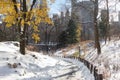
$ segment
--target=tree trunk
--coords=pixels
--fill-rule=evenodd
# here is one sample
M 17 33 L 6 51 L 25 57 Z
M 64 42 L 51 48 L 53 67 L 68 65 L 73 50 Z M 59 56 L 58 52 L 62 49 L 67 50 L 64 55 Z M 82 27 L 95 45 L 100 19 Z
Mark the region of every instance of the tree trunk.
M 99 36 L 98 25 L 97 21 L 98 11 L 98 0 L 95 0 L 94 3 L 94 28 L 95 40 L 95 48 L 97 48 L 97 53 L 100 54 L 101 53 L 101 49 L 99 41 Z
M 21 34 L 20 37 L 21 41 L 20 39 L 20 53 L 24 55 L 25 55 L 25 38 L 24 34 Z
M 26 35 L 27 25 L 28 24 L 24 23 L 24 26 L 23 31 L 20 36 L 20 50 L 21 54 L 25 55 L 25 51 L 26 43 Z M 27 9 L 26 0 L 23 0 L 23 13 L 24 11 L 23 18 L 25 22 L 26 16 Z
M 28 45 L 29 39 L 29 33 L 28 30 L 29 32 L 28 27 L 29 27 L 26 23 L 26 45 Z
M 22 19 L 20 18 L 20 20 L 18 24 L 18 30 L 20 35 L 19 37 L 20 37 L 20 52 L 21 54 L 25 55 L 25 46 L 26 46 L 26 43 L 27 43 L 26 36 L 27 35 L 27 37 L 28 37 L 28 34 L 25 32 L 28 31 L 28 25 L 24 23 L 24 28 L 23 31 L 21 30 L 21 21 Z M 27 4 L 26 4 L 26 0 L 20 0 L 20 4 L 22 5 L 20 6 L 20 11 L 24 12 L 24 14 L 23 14 L 23 18 L 26 23 L 26 12 L 27 12 Z M 35 5 L 36 0 L 33 0 L 32 5 L 31 5 L 30 12 L 33 9 L 33 6 Z M 16 5 L 14 5 L 14 8 L 17 14 L 19 11 Z M 14 4 L 17 4 L 17 1 L 16 0 L 12 0 L 12 1 Z M 18 21 L 18 18 L 16 19 Z M 28 39 L 28 38 L 27 39 Z
M 110 31 L 109 18 L 109 11 L 108 0 L 106 0 L 107 12 L 107 35 L 109 42 L 110 40 Z
M 48 55 L 48 31 L 47 30 L 48 26 L 46 24 L 45 35 L 45 39 L 46 51 Z

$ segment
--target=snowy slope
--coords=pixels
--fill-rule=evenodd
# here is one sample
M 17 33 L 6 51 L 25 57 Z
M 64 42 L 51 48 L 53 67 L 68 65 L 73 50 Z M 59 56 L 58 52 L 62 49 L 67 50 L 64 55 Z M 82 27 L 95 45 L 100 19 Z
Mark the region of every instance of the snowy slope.
M 83 75 L 81 72 L 79 67 L 71 62 L 67 62 L 60 59 L 58 59 L 52 58 L 46 55 L 44 55 L 41 53 L 33 52 L 29 51 L 28 50 L 26 55 L 21 55 L 19 52 L 19 48 L 13 44 L 15 44 L 18 42 L 0 42 L 0 80 L 92 80 L 90 79 L 86 79 L 86 75 Z M 90 75 L 89 77 L 94 77 Z
M 87 67 L 84 65 L 85 64 L 81 62 L 76 59 L 65 58 L 61 58 L 67 62 L 71 62 L 79 67 L 79 71 L 80 71 L 82 76 L 85 76 L 83 78 L 86 80 L 94 80 L 94 78 L 93 74 L 91 74 Z
M 98 73 L 103 74 L 105 79 L 103 80 L 120 80 L 120 40 L 110 40 L 112 41 L 107 41 L 106 45 L 104 41 L 101 41 L 101 48 L 102 52 L 99 56 L 97 53 L 96 49 L 94 47 L 94 42 L 87 43 L 85 44 L 86 48 L 84 53 L 83 49 L 84 51 L 84 47 L 82 50 L 82 44 L 81 47 L 81 54 L 85 54 L 84 58 L 88 61 L 96 66 L 97 66 L 98 70 Z M 64 53 L 68 53 L 65 55 L 63 54 L 64 50 L 65 49 L 57 51 L 55 54 L 55 55 L 60 56 L 67 56 L 72 55 L 74 52 L 79 51 L 75 48 L 72 48 L 72 49 Z
M 54 55 L 59 56 L 70 56 L 74 54 L 76 51 L 77 53 L 77 49 L 73 49 L 75 48 L 72 49 L 68 51 L 65 51 L 65 48 L 64 50 L 60 50 L 55 52 Z
M 103 73 L 105 79 L 106 77 L 106 80 L 120 80 L 120 40 L 113 40 L 109 42 L 108 41 L 105 45 L 104 42 L 101 42 L 102 53 L 98 56 L 95 49 L 92 48 L 92 49 L 88 51 L 88 55 L 85 56 L 85 59 L 89 61 L 97 66 L 98 66 L 99 72 Z

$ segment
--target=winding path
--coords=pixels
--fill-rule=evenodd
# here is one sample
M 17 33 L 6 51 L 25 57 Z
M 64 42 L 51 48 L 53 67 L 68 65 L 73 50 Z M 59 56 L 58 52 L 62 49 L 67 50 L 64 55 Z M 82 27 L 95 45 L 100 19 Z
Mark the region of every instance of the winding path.
M 76 68 L 73 67 L 73 70 L 71 72 L 61 75 L 55 78 L 59 78 L 58 79 L 63 76 L 67 76 L 66 75 L 70 78 L 68 79 L 64 79 L 67 80 L 95 80 L 93 74 L 91 74 L 88 68 L 81 62 L 76 59 L 65 58 L 55 57 L 53 57 L 61 60 L 62 60 L 66 62 L 71 63 L 74 65 L 76 65 Z M 71 78 L 71 76 L 72 76 L 72 77 Z M 80 78 L 77 78 L 78 77 Z

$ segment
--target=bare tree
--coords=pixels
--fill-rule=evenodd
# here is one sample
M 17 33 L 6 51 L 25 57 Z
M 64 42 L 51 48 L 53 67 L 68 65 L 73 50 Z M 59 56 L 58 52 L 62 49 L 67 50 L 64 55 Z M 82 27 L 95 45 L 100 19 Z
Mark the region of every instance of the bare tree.
M 107 40 L 107 37 L 110 41 L 110 30 L 109 17 L 109 9 L 108 4 L 108 0 L 106 0 L 107 13 L 106 23 L 107 31 L 105 38 L 105 44 Z
M 99 40 L 99 36 L 98 25 L 98 21 L 97 23 L 98 19 L 97 21 L 98 11 L 98 0 L 90 0 L 93 1 L 94 5 L 94 28 L 95 40 L 95 48 L 97 48 L 97 53 L 100 54 L 101 53 L 101 49 Z

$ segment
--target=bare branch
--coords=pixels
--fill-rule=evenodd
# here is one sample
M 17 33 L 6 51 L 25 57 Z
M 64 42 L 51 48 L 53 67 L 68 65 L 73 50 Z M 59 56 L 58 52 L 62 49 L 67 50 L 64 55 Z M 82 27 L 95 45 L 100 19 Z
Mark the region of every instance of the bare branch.
M 16 5 L 15 4 L 17 4 L 17 1 L 16 0 L 12 0 L 13 4 L 14 3 L 14 8 L 16 12 L 17 13 L 18 13 L 18 9 Z
M 33 0 L 30 10 L 31 11 L 32 10 L 34 5 L 35 5 L 36 1 L 37 0 Z

